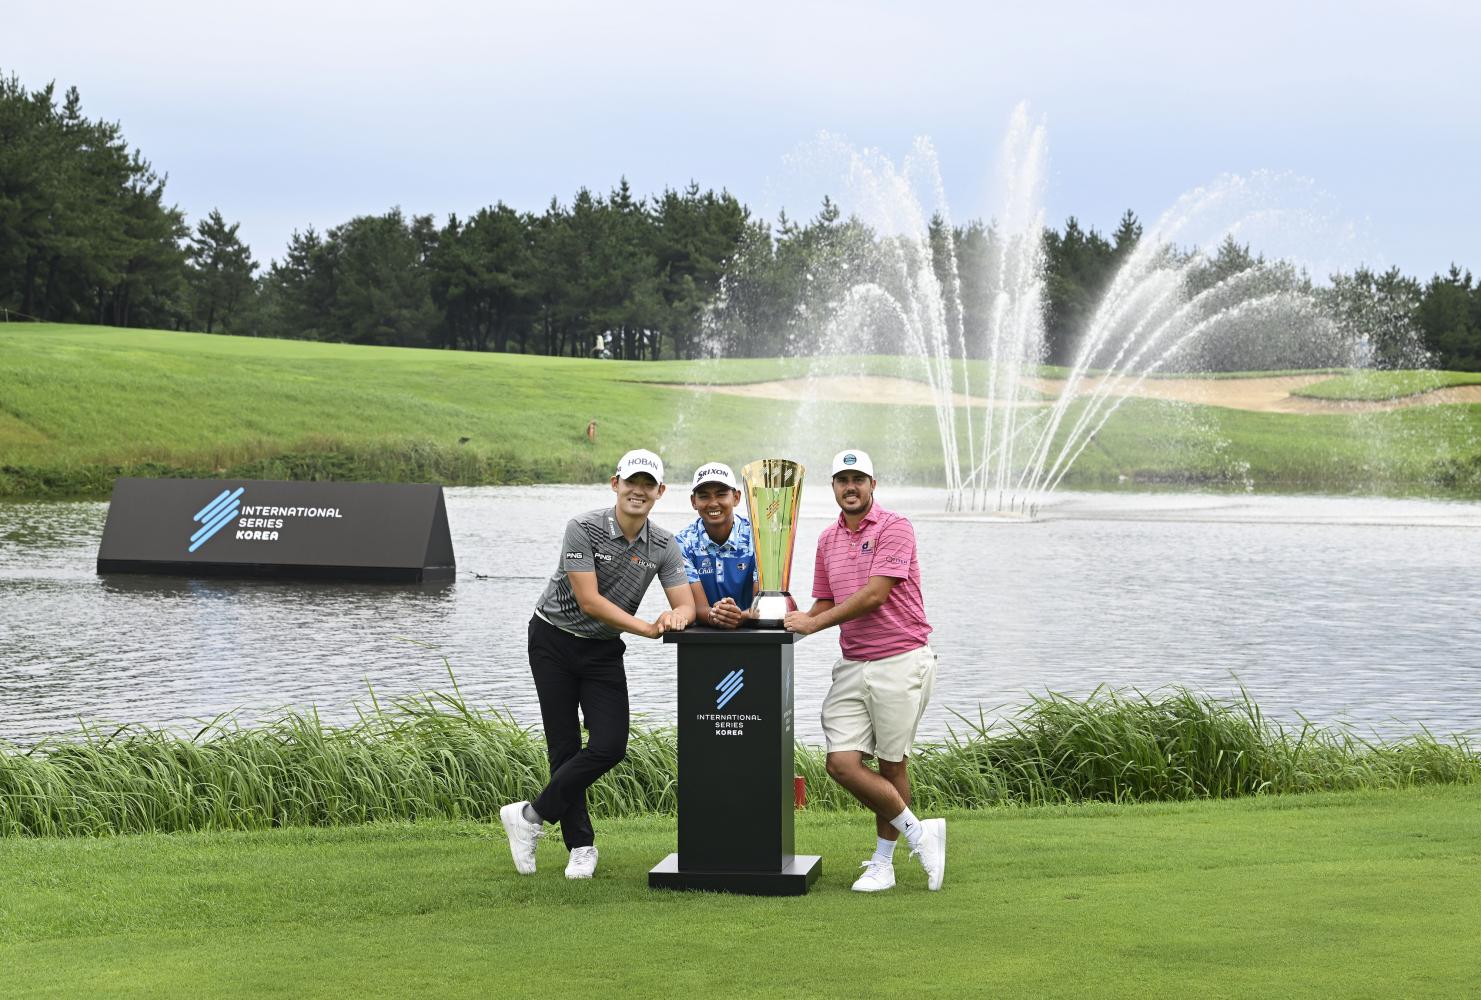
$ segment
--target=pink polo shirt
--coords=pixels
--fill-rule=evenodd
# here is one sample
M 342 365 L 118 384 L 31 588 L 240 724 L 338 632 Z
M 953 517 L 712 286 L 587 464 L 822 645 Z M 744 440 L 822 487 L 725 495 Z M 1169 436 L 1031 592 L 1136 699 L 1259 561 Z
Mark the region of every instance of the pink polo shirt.
M 885 510 L 876 500 L 855 531 L 850 531 L 841 512 L 837 522 L 824 530 L 818 539 L 812 597 L 841 604 L 865 586 L 872 575 L 899 578 L 882 607 L 840 625 L 840 641 L 843 657 L 852 660 L 876 660 L 913 650 L 925 644 L 931 631 L 924 610 L 913 527 L 904 516 Z

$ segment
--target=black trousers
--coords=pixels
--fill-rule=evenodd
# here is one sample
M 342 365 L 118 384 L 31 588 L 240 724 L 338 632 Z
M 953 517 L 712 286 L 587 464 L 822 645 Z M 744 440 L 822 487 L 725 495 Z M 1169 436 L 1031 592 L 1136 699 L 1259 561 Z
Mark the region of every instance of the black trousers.
M 545 821 L 559 823 L 567 849 L 594 845 L 594 834 L 586 804 L 586 789 L 626 756 L 630 711 L 623 657 L 626 646 L 620 638 L 606 640 L 575 637 L 533 615 L 528 628 L 528 657 L 538 696 L 547 745 L 551 779 L 531 805 Z M 581 746 L 581 716 L 589 733 L 586 747 Z

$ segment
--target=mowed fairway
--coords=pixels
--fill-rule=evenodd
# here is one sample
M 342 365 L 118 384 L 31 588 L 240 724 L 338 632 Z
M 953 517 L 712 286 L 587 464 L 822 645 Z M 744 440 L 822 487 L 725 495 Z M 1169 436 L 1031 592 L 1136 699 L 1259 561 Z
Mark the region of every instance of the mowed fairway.
M 1481 975 L 1481 786 L 1446 786 L 1409 790 L 1122 807 L 1083 806 L 951 814 L 947 881 L 941 893 L 926 893 L 919 871 L 899 860 L 900 887 L 877 897 L 849 893 L 854 866 L 873 841 L 863 813 L 801 815 L 798 849 L 825 855 L 823 879 L 806 899 L 770 899 L 649 892 L 645 869 L 673 848 L 674 820 L 669 817 L 600 822 L 601 868 L 593 883 L 568 883 L 561 875 L 564 853 L 557 843 L 542 844 L 539 875 L 516 877 L 500 835 L 485 825 L 436 823 L 261 833 L 0 840 L 0 968 L 6 997 L 55 996 L 807 996 L 1247 996 L 1316 997 L 1473 996 Z
M 813 408 L 794 399 L 754 398 L 706 390 L 704 386 L 794 379 L 808 371 L 808 363 L 792 358 L 694 362 L 626 362 L 374 347 L 92 327 L 13 324 L 0 327 L 0 497 L 106 497 L 118 475 L 438 482 L 459 485 L 597 481 L 606 477 L 622 452 L 637 445 L 658 448 L 672 467 L 683 471 L 714 455 L 716 429 L 724 429 L 724 457 L 736 464 L 808 438 L 824 453 L 844 441 L 892 456 L 892 480 L 930 484 L 944 481 L 934 408 L 844 397 Z M 1481 404 L 1451 404 L 1375 413 L 1281 413 L 1135 398 L 1126 399 L 1077 457 L 1063 485 L 1085 488 L 1147 483 L 1264 490 L 1481 495 Z M 826 359 L 817 370 L 921 379 L 920 366 L 900 357 Z M 1409 373 L 1383 373 L 1363 380 L 1364 393 L 1403 391 L 1405 385 L 1381 387 Z M 957 432 L 967 469 L 980 458 L 968 452 L 968 409 L 957 409 Z M 1048 454 L 1057 454 L 1084 403 L 1073 403 Z M 984 385 L 985 367 L 971 361 L 972 385 Z M 1428 380 L 1471 378 L 1450 373 L 1425 373 Z M 595 444 L 585 434 L 591 420 L 598 422 Z

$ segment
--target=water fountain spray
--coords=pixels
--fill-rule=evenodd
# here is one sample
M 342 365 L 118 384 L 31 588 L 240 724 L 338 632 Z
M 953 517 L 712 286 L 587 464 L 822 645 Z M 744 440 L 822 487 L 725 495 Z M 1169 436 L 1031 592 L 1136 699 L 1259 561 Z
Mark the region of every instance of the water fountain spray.
M 1288 265 L 1253 260 L 1229 273 L 1217 274 L 1207 249 L 1267 229 L 1315 229 L 1306 204 L 1284 205 L 1278 176 L 1225 177 L 1180 198 L 1126 254 L 1082 333 L 1072 362 L 1060 379 L 1046 379 L 1044 201 L 1048 157 L 1046 128 L 1021 103 L 1014 112 L 999 155 L 1000 211 L 988 229 L 985 274 L 971 276 L 986 292 L 987 308 L 970 322 L 964 307 L 956 238 L 935 152 L 929 141 L 920 138 L 899 168 L 877 151 L 843 148 L 850 215 L 873 233 L 865 279 L 857 280 L 836 300 L 819 356 L 872 355 L 871 339 L 882 322 L 891 328 L 931 391 L 948 509 L 1033 516 L 1127 398 L 1162 370 L 1197 370 L 1199 341 L 1257 329 L 1299 328 L 1307 339 L 1330 335 L 1330 326 L 1314 303 L 1311 282 Z

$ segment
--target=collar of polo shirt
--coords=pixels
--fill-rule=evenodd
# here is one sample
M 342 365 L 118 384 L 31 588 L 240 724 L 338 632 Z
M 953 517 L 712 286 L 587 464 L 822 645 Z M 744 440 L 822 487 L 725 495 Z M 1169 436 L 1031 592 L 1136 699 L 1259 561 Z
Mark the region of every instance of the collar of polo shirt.
M 857 528 L 852 530 L 856 533 L 862 531 L 865 525 L 878 522 L 882 511 L 878 501 L 874 499 L 869 509 L 862 517 Z M 841 511 L 836 523 L 848 530 L 846 515 Z
M 724 542 L 717 543 L 710 537 L 701 520 L 700 525 L 699 535 L 708 550 L 712 553 L 718 553 L 726 548 L 735 546 L 740 528 L 740 516 L 734 516 L 732 523 L 731 531 Z
M 616 519 L 616 505 L 607 512 L 607 525 L 610 537 L 615 538 L 620 536 L 624 537 Z M 640 541 L 646 543 L 649 539 L 649 524 L 651 519 L 645 518 L 643 523 L 634 542 Z

